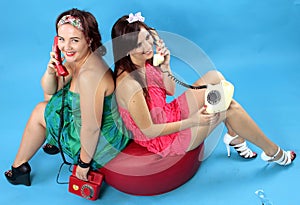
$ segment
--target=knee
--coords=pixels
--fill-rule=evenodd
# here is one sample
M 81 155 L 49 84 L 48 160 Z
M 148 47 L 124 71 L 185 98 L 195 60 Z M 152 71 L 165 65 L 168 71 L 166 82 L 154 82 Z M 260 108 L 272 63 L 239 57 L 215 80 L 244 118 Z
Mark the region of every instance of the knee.
M 209 78 L 211 82 L 209 83 L 213 84 L 216 84 L 220 82 L 221 80 L 225 80 L 225 78 L 221 72 L 216 70 L 210 70 L 212 71 L 208 71 L 206 74 L 208 78 L 208 80 Z
M 36 105 L 36 109 L 40 111 L 45 109 L 45 108 L 47 104 L 47 103 L 48 102 L 45 101 L 41 102 Z
M 215 71 L 215 74 L 218 81 L 225 80 L 225 77 L 223 75 L 220 71 Z

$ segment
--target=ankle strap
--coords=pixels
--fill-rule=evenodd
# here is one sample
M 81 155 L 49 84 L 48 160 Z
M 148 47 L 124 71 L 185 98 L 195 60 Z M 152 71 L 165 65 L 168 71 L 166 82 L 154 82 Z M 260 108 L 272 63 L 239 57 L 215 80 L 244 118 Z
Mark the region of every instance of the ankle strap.
M 261 157 L 264 161 L 268 161 L 269 162 L 274 161 L 274 160 L 278 155 L 279 154 L 281 149 L 280 148 L 279 146 L 278 149 L 276 153 L 272 156 L 271 157 L 265 154 L 265 152 L 262 152 Z
M 270 156 L 270 161 L 272 161 L 277 157 L 280 152 L 280 150 L 281 150 L 279 146 L 278 145 L 278 149 L 276 153 L 271 157 Z

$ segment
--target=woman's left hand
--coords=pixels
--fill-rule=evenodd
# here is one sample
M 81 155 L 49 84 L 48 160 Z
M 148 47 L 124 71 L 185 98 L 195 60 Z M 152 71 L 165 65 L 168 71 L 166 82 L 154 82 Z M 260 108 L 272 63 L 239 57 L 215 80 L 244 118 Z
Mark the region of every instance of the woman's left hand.
M 88 177 L 87 177 L 90 167 L 86 168 L 83 168 L 79 166 L 77 166 L 76 171 L 76 177 L 81 180 L 86 181 L 88 181 Z

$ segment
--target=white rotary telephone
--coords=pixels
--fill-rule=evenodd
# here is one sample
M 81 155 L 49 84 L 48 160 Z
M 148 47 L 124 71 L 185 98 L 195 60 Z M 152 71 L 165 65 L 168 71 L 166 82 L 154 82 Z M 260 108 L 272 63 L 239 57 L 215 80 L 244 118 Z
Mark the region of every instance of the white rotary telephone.
M 227 110 L 232 100 L 234 92 L 234 86 L 229 82 L 225 80 L 221 80 L 220 83 L 214 85 L 210 84 L 199 86 L 194 86 L 186 84 L 180 81 L 168 72 L 169 77 L 171 78 L 176 82 L 181 85 L 191 89 L 202 89 L 206 88 L 205 97 L 205 105 L 207 106 L 206 111 L 209 113 L 216 113 L 221 112 Z M 154 54 L 153 59 L 153 64 L 154 66 L 158 66 L 164 61 L 164 57 L 162 55 L 158 54 Z
M 205 105 L 207 106 L 206 111 L 209 113 L 214 113 L 221 112 L 227 110 L 231 103 L 234 92 L 234 86 L 229 82 L 225 80 L 220 80 L 222 81 L 218 84 L 213 85 L 209 84 L 207 85 L 207 89 L 205 93 Z

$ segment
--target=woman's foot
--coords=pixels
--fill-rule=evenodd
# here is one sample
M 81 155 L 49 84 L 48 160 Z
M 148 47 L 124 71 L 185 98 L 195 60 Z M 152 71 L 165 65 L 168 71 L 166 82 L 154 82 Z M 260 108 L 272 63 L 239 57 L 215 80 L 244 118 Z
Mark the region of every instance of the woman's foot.
M 24 163 L 16 168 L 12 167 L 12 169 L 5 172 L 5 175 L 8 181 L 12 184 L 17 185 L 22 184 L 28 186 L 32 185 L 31 184 L 30 177 L 31 168 L 28 162 Z
M 48 143 L 44 145 L 43 148 L 44 152 L 48 154 L 53 155 L 58 154 L 60 152 L 59 148 L 54 145 L 52 145 Z
M 264 161 L 270 162 L 274 162 L 280 165 L 285 166 L 290 164 L 294 161 L 296 157 L 296 153 L 293 151 L 285 151 L 278 147 L 277 152 L 272 156 L 271 157 L 266 155 L 265 152 L 262 152 L 261 157 Z
M 230 157 L 230 147 L 232 147 L 238 152 L 239 156 L 240 156 L 246 159 L 252 159 L 257 157 L 257 153 L 253 152 L 247 145 L 246 141 L 242 138 L 237 135 L 233 137 L 227 133 L 224 136 L 223 141 L 225 144 L 227 149 L 228 157 Z

